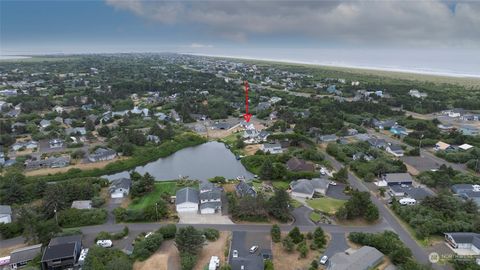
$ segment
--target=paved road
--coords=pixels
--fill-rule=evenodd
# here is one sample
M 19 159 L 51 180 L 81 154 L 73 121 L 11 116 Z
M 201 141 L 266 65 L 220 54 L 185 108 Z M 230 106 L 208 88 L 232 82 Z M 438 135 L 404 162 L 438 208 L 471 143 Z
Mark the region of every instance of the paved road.
M 339 252 L 343 252 L 349 248 L 350 248 L 346 240 L 346 234 L 341 232 L 335 232 L 337 233 L 332 233 L 330 234 L 332 238 L 331 239 L 325 251 L 322 255 L 326 255 L 330 258 L 335 254 Z
M 314 226 L 315 224 L 311 221 L 309 217 L 312 210 L 309 208 L 305 206 L 301 206 L 299 207 L 294 209 L 291 213 L 295 220 L 293 224 L 293 225 L 298 226 Z
M 380 214 L 382 218 L 382 222 L 386 222 L 399 236 L 402 241 L 407 247 L 411 249 L 413 255 L 417 261 L 423 264 L 430 264 L 427 252 L 421 248 L 408 232 L 404 229 L 397 219 L 387 208 L 384 203 L 374 196 L 371 196 L 372 202 L 378 207 Z M 370 191 L 363 183 L 360 179 L 350 172 L 348 174 L 348 181 L 351 186 L 361 191 L 365 191 L 370 192 Z M 330 161 L 333 167 L 338 170 L 344 166 L 332 157 L 326 153 L 326 158 Z M 434 269 L 445 269 L 438 265 L 434 265 Z

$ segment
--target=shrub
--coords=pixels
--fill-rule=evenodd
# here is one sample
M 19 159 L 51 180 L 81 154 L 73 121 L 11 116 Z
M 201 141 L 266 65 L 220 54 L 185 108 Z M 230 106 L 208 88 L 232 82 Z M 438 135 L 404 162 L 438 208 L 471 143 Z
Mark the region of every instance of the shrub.
M 3 239 L 7 239 L 15 237 L 21 235 L 23 231 L 23 228 L 17 223 L 13 222 L 11 223 L 0 223 L 0 235 L 1 235 Z
M 76 227 L 92 225 L 102 224 L 106 221 L 107 213 L 105 209 L 80 209 L 71 208 L 60 211 L 58 215 L 58 221 L 61 226 L 66 228 L 71 227 Z
M 155 252 L 159 249 L 164 239 L 161 233 L 155 233 L 142 240 L 135 243 L 135 247 L 132 254 L 133 257 L 142 261 L 148 258 Z
M 304 240 L 304 236 L 303 235 L 300 231 L 298 227 L 294 227 L 289 233 L 288 236 L 292 239 L 293 243 L 297 244 L 303 241 Z
M 288 252 L 292 252 L 294 250 L 295 244 L 290 236 L 286 236 L 282 241 L 282 245 L 284 249 Z
M 158 229 L 157 232 L 162 234 L 165 240 L 166 239 L 171 239 L 175 238 L 175 235 L 177 231 L 176 225 L 174 224 L 169 224 L 164 226 L 163 226 Z
M 280 228 L 277 224 L 273 224 L 271 230 L 271 237 L 273 242 L 277 243 L 281 241 L 281 232 Z
M 182 253 L 180 254 L 181 266 L 181 270 L 192 270 L 195 265 L 197 260 L 197 256 L 189 253 Z
M 220 235 L 218 230 L 213 228 L 207 228 L 203 230 L 203 234 L 204 234 L 206 239 L 210 241 L 216 241 L 219 237 Z

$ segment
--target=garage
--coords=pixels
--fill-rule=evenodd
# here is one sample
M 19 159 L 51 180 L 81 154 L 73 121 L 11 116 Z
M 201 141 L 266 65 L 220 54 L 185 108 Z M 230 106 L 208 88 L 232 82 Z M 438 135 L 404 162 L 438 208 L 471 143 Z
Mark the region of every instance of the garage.
M 188 187 L 187 187 L 177 191 L 176 196 L 176 209 L 178 213 L 194 213 L 198 212 L 199 196 L 198 190 Z

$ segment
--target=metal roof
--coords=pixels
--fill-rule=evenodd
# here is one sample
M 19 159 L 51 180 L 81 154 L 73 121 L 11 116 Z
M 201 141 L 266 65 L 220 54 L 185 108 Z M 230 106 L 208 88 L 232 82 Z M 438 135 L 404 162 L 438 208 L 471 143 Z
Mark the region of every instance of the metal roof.
M 199 194 L 198 190 L 195 189 L 190 187 L 186 187 L 181 189 L 176 192 L 176 205 L 187 202 L 196 203 L 198 204 L 199 202 Z
M 10 264 L 14 264 L 22 262 L 24 262 L 32 260 L 41 252 L 42 244 L 36 244 L 38 245 L 34 245 L 21 248 L 12 251 L 10 255 Z

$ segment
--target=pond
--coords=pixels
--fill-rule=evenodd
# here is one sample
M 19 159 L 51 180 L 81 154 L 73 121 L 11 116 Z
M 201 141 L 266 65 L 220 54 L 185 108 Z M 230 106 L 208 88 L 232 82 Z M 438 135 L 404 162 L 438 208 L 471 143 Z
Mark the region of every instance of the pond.
M 253 179 L 253 174 L 247 171 L 241 163 L 229 149 L 227 149 L 223 143 L 215 142 L 208 142 L 201 145 L 180 150 L 165 158 L 161 158 L 143 166 L 139 166 L 133 169 L 143 175 L 147 172 L 154 176 L 157 181 L 161 181 L 177 179 L 181 176 L 191 179 L 205 180 L 217 176 L 222 176 L 228 179 L 236 178 L 238 176 L 245 176 L 246 179 Z M 103 177 L 111 180 L 123 177 L 129 177 L 130 170 L 118 173 L 104 176 Z

